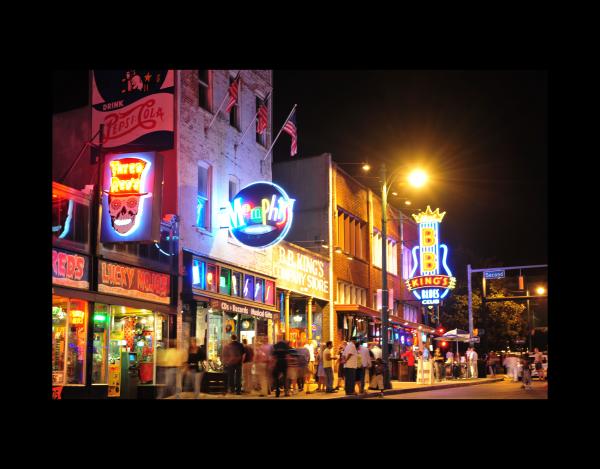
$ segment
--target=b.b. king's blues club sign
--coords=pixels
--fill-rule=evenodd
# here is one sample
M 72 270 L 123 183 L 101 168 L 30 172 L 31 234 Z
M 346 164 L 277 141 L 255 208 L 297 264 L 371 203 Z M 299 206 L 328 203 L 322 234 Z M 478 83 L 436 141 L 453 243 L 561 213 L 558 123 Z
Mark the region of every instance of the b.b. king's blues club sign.
M 452 274 L 447 264 L 448 247 L 444 244 L 440 244 L 439 226 L 446 212 L 439 213 L 439 208 L 434 211 L 428 205 L 426 211 L 413 215 L 419 226 L 419 245 L 412 249 L 413 267 L 410 277 L 406 282 L 409 291 L 424 305 L 432 305 L 437 304 L 448 295 L 449 291 L 455 287 L 456 279 Z M 415 276 L 418 268 L 420 274 Z

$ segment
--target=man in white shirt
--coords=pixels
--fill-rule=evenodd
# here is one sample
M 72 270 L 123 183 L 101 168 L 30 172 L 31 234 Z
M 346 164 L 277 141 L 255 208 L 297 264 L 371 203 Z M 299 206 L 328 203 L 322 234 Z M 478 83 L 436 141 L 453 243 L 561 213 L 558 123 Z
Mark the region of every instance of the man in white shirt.
M 309 383 L 311 382 L 314 375 L 314 366 L 315 360 L 314 349 L 316 342 L 317 341 L 312 340 L 304 345 L 304 348 L 307 348 L 309 352 L 309 356 L 308 371 L 306 378 L 306 382 Z
M 346 395 L 355 395 L 355 385 L 357 362 L 357 351 L 353 340 L 349 340 L 342 354 L 344 362 L 345 388 Z
M 469 363 L 470 373 L 472 378 L 478 378 L 478 366 L 477 362 L 478 358 L 478 355 L 474 348 L 471 348 L 471 353 L 469 359 Z
M 382 358 L 382 350 L 376 343 L 372 345 L 371 350 L 374 356 L 374 359 L 377 360 L 378 358 Z
M 469 346 L 465 354 L 467 366 L 467 378 L 471 378 L 472 377 L 471 368 L 471 360 L 472 348 L 470 347 Z
M 506 356 L 503 362 L 503 366 L 505 366 L 508 376 L 511 377 L 513 382 L 518 382 L 518 361 L 517 357 L 509 355 L 510 356 Z
M 360 368 L 357 368 L 357 380 L 359 380 L 359 393 L 364 395 L 365 389 L 365 381 L 367 372 L 371 366 L 371 359 L 369 351 L 365 344 L 361 344 L 358 348 L 358 353 L 360 361 Z

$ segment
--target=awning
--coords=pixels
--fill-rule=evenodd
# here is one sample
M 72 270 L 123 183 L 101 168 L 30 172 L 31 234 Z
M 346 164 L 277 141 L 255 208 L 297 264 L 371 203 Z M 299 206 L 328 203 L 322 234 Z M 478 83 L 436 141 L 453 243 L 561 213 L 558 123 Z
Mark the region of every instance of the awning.
M 335 304 L 334 307 L 335 312 L 343 314 L 344 313 L 357 314 L 373 318 L 374 319 L 381 320 L 381 313 L 378 311 L 368 307 L 362 305 L 354 304 L 347 305 L 343 305 Z
M 52 286 L 52 293 L 56 295 L 83 299 L 84 300 L 99 303 L 143 309 L 172 314 L 176 314 L 177 310 L 175 306 L 161 304 L 107 294 L 88 291 L 77 290 L 56 286 Z
M 435 328 L 422 324 L 408 321 L 398 316 L 390 315 L 389 318 L 390 322 L 408 328 L 417 329 L 422 328 L 420 330 L 425 333 L 435 333 Z

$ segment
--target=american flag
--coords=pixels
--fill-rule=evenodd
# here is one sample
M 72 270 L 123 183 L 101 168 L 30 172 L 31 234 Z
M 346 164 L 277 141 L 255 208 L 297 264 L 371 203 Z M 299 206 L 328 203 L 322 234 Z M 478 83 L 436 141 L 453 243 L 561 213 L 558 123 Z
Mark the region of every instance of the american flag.
M 236 78 L 232 83 L 229 88 L 228 93 L 229 91 L 229 101 L 226 108 L 225 112 L 227 113 L 230 112 L 231 108 L 237 103 L 238 97 L 239 78 Z
M 286 122 L 283 127 L 283 130 L 291 136 L 291 156 L 297 155 L 297 134 L 296 119 L 295 110 L 292 115 Z
M 268 125 L 268 112 L 266 100 L 261 103 L 258 110 L 257 133 L 262 134 L 267 129 Z

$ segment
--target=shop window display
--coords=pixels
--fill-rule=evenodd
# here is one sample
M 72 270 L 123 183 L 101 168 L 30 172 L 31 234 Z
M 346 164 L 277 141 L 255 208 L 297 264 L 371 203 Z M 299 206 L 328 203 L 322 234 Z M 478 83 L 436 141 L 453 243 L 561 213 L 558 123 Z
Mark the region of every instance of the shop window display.
M 244 275 L 244 285 L 243 294 L 245 299 L 253 301 L 254 299 L 254 277 L 250 275 Z
M 264 280 L 256 277 L 255 282 L 255 286 L 254 301 L 263 303 L 264 301 Z
M 270 305 L 274 305 L 275 303 L 275 283 L 272 281 L 268 281 L 268 279 L 265 283 L 265 296 L 264 300 L 266 304 Z
M 213 264 L 207 264 L 206 273 L 206 290 L 214 292 L 217 292 L 217 266 Z
M 230 295 L 231 289 L 231 270 L 222 267 L 220 268 L 219 283 L 219 293 L 227 295 Z
M 107 384 L 107 370 L 108 348 L 108 333 L 110 322 L 110 314 L 107 306 L 102 304 L 96 304 L 93 319 L 93 344 L 92 367 L 92 384 Z
M 242 274 L 239 272 L 235 272 L 235 270 L 232 274 L 231 280 L 232 284 L 232 293 L 230 293 L 234 296 L 241 297 L 243 296 L 242 287 Z
M 86 334 L 87 314 L 88 309 L 86 301 L 53 296 L 52 315 L 52 361 L 53 385 L 80 385 L 85 384 Z

